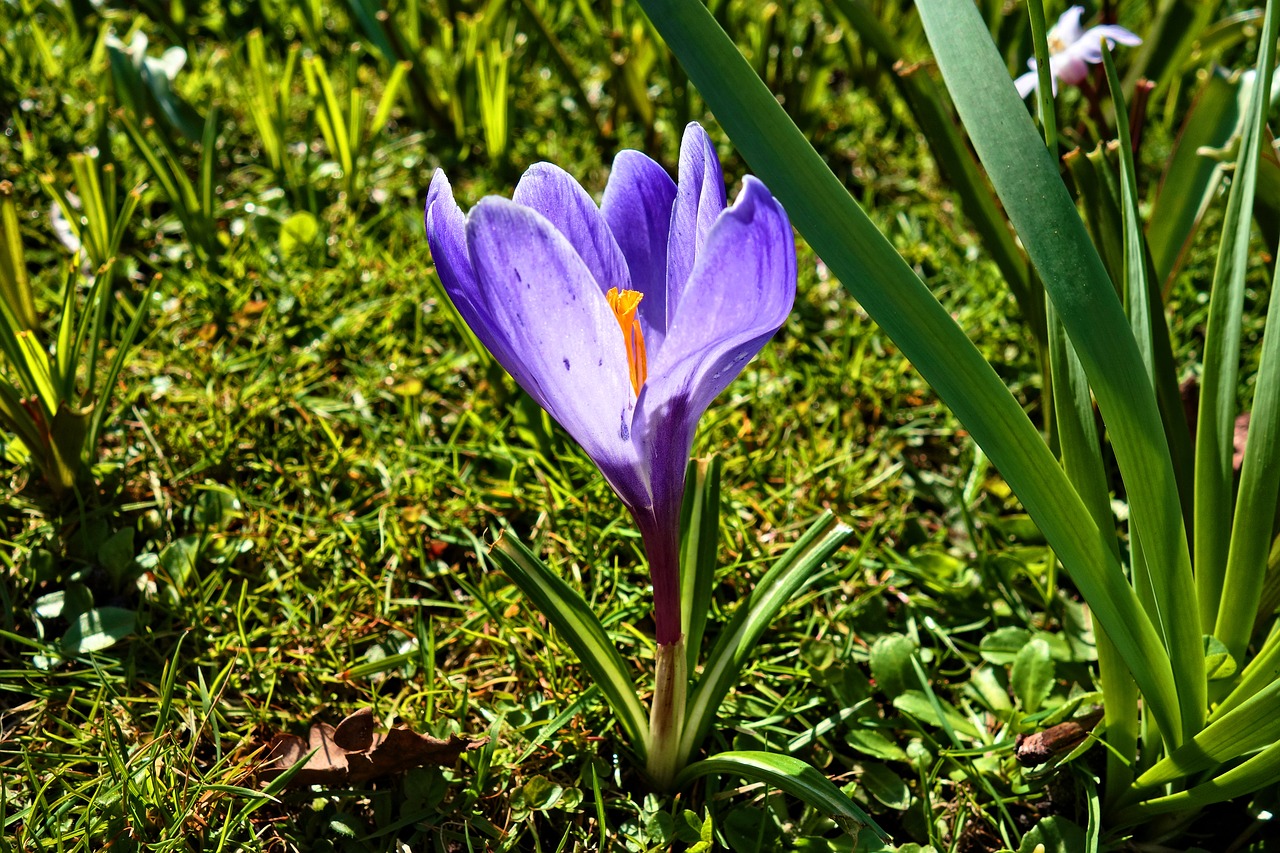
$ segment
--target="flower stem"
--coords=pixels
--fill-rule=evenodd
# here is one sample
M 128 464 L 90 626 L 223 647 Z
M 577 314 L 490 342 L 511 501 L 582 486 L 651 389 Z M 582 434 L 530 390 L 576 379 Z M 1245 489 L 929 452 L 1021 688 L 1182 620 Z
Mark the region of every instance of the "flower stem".
M 686 697 L 688 682 L 685 641 L 683 634 L 676 642 L 657 645 L 655 673 L 656 681 L 650 716 L 650 738 L 646 771 L 655 787 L 661 790 L 669 790 L 685 761 L 685 756 L 680 754 L 680 744 L 684 722 Z

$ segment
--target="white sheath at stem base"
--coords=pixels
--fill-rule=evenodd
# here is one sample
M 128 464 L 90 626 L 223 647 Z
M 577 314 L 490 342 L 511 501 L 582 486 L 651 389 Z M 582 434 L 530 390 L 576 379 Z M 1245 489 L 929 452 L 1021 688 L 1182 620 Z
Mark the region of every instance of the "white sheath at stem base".
M 656 681 L 650 716 L 650 739 L 646 772 L 655 786 L 661 790 L 668 789 L 683 766 L 685 757 L 680 754 L 680 743 L 684 722 L 688 681 L 685 638 L 682 634 L 676 643 L 657 645 L 655 676 Z

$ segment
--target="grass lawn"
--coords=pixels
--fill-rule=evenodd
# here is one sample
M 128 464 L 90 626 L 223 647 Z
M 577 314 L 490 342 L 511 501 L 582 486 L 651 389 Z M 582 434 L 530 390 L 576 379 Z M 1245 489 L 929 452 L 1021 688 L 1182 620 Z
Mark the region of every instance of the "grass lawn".
M 648 790 L 606 705 L 567 645 L 493 562 L 488 548 L 504 526 L 584 595 L 650 697 L 655 647 L 646 561 L 634 523 L 590 460 L 482 348 L 445 295 L 423 233 L 423 203 L 434 168 L 445 168 L 465 209 L 486 194 L 507 195 L 529 163 L 557 162 L 599 199 L 615 151 L 638 147 L 673 170 L 684 123 L 700 120 L 718 145 L 733 198 L 747 167 L 634 3 L 397 2 L 383 21 L 366 2 L 98 3 L 17 0 L 0 4 L 0 180 L 7 180 L 44 346 L 53 342 L 65 302 L 91 317 L 97 230 L 120 231 L 83 388 L 113 358 L 135 312 L 145 312 L 120 374 L 97 398 L 104 425 L 76 487 L 59 492 L 9 434 L 0 439 L 0 850 L 882 850 L 873 833 L 844 836 L 830 817 L 767 785 L 714 775 L 673 795 Z M 707 645 L 766 571 L 825 509 L 855 533 L 772 625 L 722 707 L 704 753 L 752 749 L 793 755 L 818 768 L 908 851 L 1080 850 L 1103 747 L 1068 763 L 1023 767 L 1018 741 L 1099 706 L 1095 641 L 1086 606 L 1004 479 L 913 367 L 798 235 L 799 294 L 788 322 L 703 418 L 693 452 L 723 459 L 718 559 Z M 1041 360 L 1004 279 L 935 163 L 926 136 L 875 55 L 821 2 L 760 10 L 729 0 L 716 12 L 820 153 L 1041 426 L 1046 412 Z M 273 741 L 361 711 L 424 735 L 473 741 L 459 758 L 372 776 L 290 786 L 263 769 Z M 1183 367 L 1197 357 L 1216 245 L 1201 238 L 1169 300 Z M 1243 394 L 1253 380 L 1269 285 L 1261 254 L 1250 269 Z M 1139 163 L 1144 182 L 1154 182 L 1178 129 L 1172 121 L 1150 126 Z M 924 57 L 923 40 L 893 2 L 881 16 Z M 1248 827 L 1243 800 L 1214 814 Z M 1088 142 L 1085 123 L 1067 141 Z

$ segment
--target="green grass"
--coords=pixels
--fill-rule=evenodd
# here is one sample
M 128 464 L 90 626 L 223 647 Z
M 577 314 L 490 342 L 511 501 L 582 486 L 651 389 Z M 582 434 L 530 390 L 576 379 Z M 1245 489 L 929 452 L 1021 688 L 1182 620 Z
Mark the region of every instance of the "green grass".
M 92 146 L 113 159 L 121 188 L 151 184 L 125 242 L 121 290 L 135 302 L 153 272 L 163 275 L 137 350 L 114 390 L 101 459 L 77 499 L 55 502 L 32 469 L 6 464 L 0 515 L 0 850 L 667 850 L 673 837 L 692 842 L 703 819 L 734 849 L 850 849 L 830 821 L 769 790 L 716 779 L 671 799 L 648 794 L 573 658 L 484 555 L 499 518 L 584 592 L 629 660 L 651 662 L 653 645 L 638 533 L 589 461 L 472 342 L 433 275 L 420 213 L 431 169 L 443 163 L 465 203 L 509 188 L 534 159 L 556 160 L 598 194 L 612 150 L 635 145 L 671 163 L 683 119 L 713 120 L 660 58 L 654 121 L 647 124 L 607 62 L 610 36 L 582 29 L 563 36 L 595 109 L 565 111 L 563 71 L 514 12 L 510 139 L 503 157 L 487 158 L 480 116 L 467 112 L 462 140 L 398 102 L 389 129 L 362 157 L 364 196 L 346 196 L 297 73 L 284 125 L 289 143 L 303 146 L 290 180 L 263 168 L 239 60 L 243 35 L 261 26 L 277 72 L 295 39 L 324 58 L 343 90 L 356 78 L 372 111 L 388 68 L 372 49 L 348 61 L 347 43 L 365 39 L 339 7 L 330 30 L 308 33 L 306 3 L 293 14 L 266 2 L 242 4 L 229 16 L 148 3 L 152 56 L 179 38 L 190 54 L 174 86 L 198 111 L 221 110 L 212 168 L 217 256 L 205 263 L 192 255 L 167 197 L 110 112 L 120 105 L 96 37 L 109 22 L 123 35 L 132 21 L 112 5 L 83 19 L 50 3 L 0 7 L 0 102 L 20 104 L 0 141 L 0 177 L 15 182 L 28 261 L 46 319 L 56 310 L 67 251 L 52 234 L 41 173 L 68 187 L 67 154 Z M 705 418 L 695 450 L 725 457 L 719 580 L 710 630 L 824 507 L 859 531 L 825 576 L 784 613 L 724 708 L 708 749 L 767 748 L 807 759 L 851 793 L 899 841 L 978 851 L 1014 847 L 1042 815 L 1085 821 L 1070 772 L 1035 779 L 1014 764 L 1014 736 L 1057 721 L 1092 684 L 1092 644 L 1079 603 L 1056 575 L 1047 549 L 998 476 L 894 347 L 802 246 L 799 300 L 786 327 Z M 1038 367 L 1009 295 L 956 209 L 897 95 L 865 66 L 811 98 L 810 129 L 872 215 L 1032 411 L 1039 407 Z M 254 770 L 270 737 L 366 708 L 425 733 L 491 738 L 454 767 L 420 769 L 357 787 L 267 791 Z M 58 653 L 69 619 L 47 613 L 54 592 L 135 613 L 135 629 L 95 654 Z M 846 58 L 820 38 L 805 59 L 769 66 L 779 90 Z M 148 139 L 170 138 L 186 175 L 198 179 L 201 146 L 155 124 Z M 1051 668 L 1033 713 L 1021 680 L 1033 665 Z M 742 26 L 746 46 L 805 31 L 799 14 L 769 36 Z M 290 215 L 314 216 L 315 240 L 284 237 Z M 1013 663 L 1031 636 L 1045 640 L 1043 658 Z M 727 3 L 726 20 L 743 22 L 747 3 Z M 51 65 L 31 49 L 38 37 L 51 44 Z M 638 9 L 622 3 L 621 20 L 639 22 Z

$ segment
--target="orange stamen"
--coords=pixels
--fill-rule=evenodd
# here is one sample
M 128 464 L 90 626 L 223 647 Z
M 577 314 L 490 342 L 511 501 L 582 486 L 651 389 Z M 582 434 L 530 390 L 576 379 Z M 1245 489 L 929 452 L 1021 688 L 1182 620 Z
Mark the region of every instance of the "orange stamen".
M 636 315 L 637 308 L 644 294 L 629 290 L 620 291 L 616 288 L 611 288 L 605 296 L 619 323 L 624 339 L 630 370 L 630 376 L 634 391 L 638 395 L 647 377 L 647 365 L 645 345 L 642 330 Z

